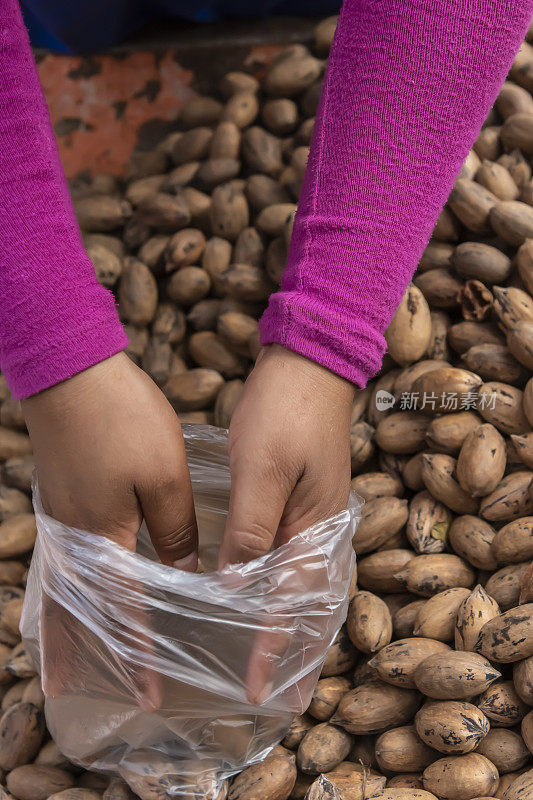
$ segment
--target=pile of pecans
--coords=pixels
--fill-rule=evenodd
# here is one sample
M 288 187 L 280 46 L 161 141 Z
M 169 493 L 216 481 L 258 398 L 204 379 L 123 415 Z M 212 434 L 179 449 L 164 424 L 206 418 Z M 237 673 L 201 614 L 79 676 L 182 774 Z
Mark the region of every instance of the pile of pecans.
M 330 650 L 309 708 L 264 762 L 244 770 L 228 787 L 230 800 L 484 800 L 529 800 L 533 793 L 533 45 L 532 29 L 451 193 L 412 281 L 387 333 L 388 349 L 380 375 L 355 396 L 351 428 L 352 486 L 367 501 L 353 543 L 358 560 L 347 621 Z M 293 45 L 277 55 L 261 81 L 244 71 L 224 74 L 213 96 L 195 97 L 182 111 L 175 130 L 153 150 L 136 152 L 123 182 L 102 174 L 71 186 L 84 241 L 101 283 L 115 291 L 130 343 L 127 353 L 155 379 L 183 420 L 227 426 L 259 348 L 257 321 L 280 281 L 307 157 L 325 62 L 337 19 L 329 18 L 316 27 L 313 46 Z M 84 772 L 67 762 L 45 730 L 41 685 L 18 634 L 27 565 L 36 534 L 29 496 L 32 467 L 31 447 L 19 406 L 0 381 L 0 800 L 128 800 L 132 791 L 121 781 Z M 143 800 L 164 800 L 164 785 L 135 784 Z

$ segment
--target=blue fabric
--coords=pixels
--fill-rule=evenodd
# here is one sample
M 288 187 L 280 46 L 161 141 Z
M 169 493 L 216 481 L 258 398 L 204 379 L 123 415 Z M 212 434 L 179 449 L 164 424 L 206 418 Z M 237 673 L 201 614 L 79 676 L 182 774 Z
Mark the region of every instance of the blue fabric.
M 119 42 L 144 25 L 159 18 L 171 18 L 202 22 L 213 22 L 221 19 L 242 18 L 259 18 L 276 15 L 319 16 L 338 12 L 342 0 L 170 0 L 73 0 L 21 0 L 21 6 L 33 45 L 68 53 L 85 53 L 96 52 Z

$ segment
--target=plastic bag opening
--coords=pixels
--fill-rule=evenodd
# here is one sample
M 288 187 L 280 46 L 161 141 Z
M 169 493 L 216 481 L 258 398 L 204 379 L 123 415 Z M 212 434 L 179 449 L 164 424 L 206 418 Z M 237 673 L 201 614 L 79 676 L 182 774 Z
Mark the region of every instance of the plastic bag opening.
M 347 510 L 298 534 L 290 542 L 249 563 L 202 574 L 185 573 L 159 563 L 145 529 L 140 531 L 138 552 L 133 554 L 108 540 L 58 523 L 43 512 L 37 488 L 33 487 L 38 536 L 30 570 L 21 624 L 22 636 L 41 672 L 48 726 L 61 751 L 74 762 L 89 768 L 120 774 L 144 800 L 157 800 L 178 795 L 217 798 L 229 776 L 262 759 L 283 737 L 295 714 L 303 713 L 309 703 L 327 651 L 346 617 L 348 588 L 355 560 L 351 541 L 360 517 L 361 501 L 353 495 Z M 225 524 L 230 486 L 226 431 L 208 426 L 185 425 L 184 432 L 200 534 L 200 558 L 209 569 L 214 567 Z M 268 676 L 261 694 L 250 700 L 250 675 Z

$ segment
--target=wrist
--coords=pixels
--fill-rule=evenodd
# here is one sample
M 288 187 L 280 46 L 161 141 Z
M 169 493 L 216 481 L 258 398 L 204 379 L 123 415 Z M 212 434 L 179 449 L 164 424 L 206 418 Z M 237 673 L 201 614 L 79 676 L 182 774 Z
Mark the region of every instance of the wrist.
M 353 404 L 356 389 L 355 385 L 343 377 L 307 357 L 275 343 L 263 346 L 257 359 L 256 367 L 266 361 L 272 362 L 279 370 L 286 372 L 287 380 L 293 382 L 297 381 L 301 384 L 307 385 L 316 391 L 322 393 L 332 402 Z
M 97 401 L 105 381 L 119 381 L 125 362 L 130 360 L 124 353 L 120 352 L 80 372 L 21 401 L 22 410 L 28 426 L 38 417 L 61 421 L 71 410 L 77 411 L 89 402 Z

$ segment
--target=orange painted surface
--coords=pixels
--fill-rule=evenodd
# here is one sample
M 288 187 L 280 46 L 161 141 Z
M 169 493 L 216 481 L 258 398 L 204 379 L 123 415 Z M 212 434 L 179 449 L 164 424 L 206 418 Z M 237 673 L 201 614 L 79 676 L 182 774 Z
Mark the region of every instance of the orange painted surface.
M 184 102 L 194 94 L 190 87 L 193 73 L 180 67 L 173 57 L 173 51 L 167 51 L 159 60 L 152 52 L 134 52 L 122 58 L 108 55 L 98 56 L 90 60 L 94 65 L 95 74 L 85 76 L 83 68 L 89 61 L 79 57 L 47 55 L 38 64 L 40 78 L 49 108 L 66 176 L 72 177 L 87 169 L 94 173 L 122 174 L 137 140 L 137 131 L 141 124 L 153 119 L 174 120 Z
M 38 62 L 38 71 L 48 105 L 64 169 L 68 177 L 74 177 L 85 170 L 94 174 L 107 173 L 119 176 L 123 174 L 131 153 L 136 145 L 140 126 L 151 121 L 175 121 L 181 107 L 195 92 L 191 87 L 194 77 L 193 71 L 179 66 L 174 49 L 159 54 L 149 51 L 136 51 L 123 55 L 98 55 L 86 58 L 51 54 L 46 55 Z M 276 53 L 283 49 L 282 45 L 261 44 L 250 49 L 243 62 L 243 68 L 260 78 Z
M 261 44 L 252 48 L 243 63 L 244 71 L 252 72 L 257 79 L 262 80 L 266 72 L 268 67 L 273 59 L 286 46 L 277 44 Z

